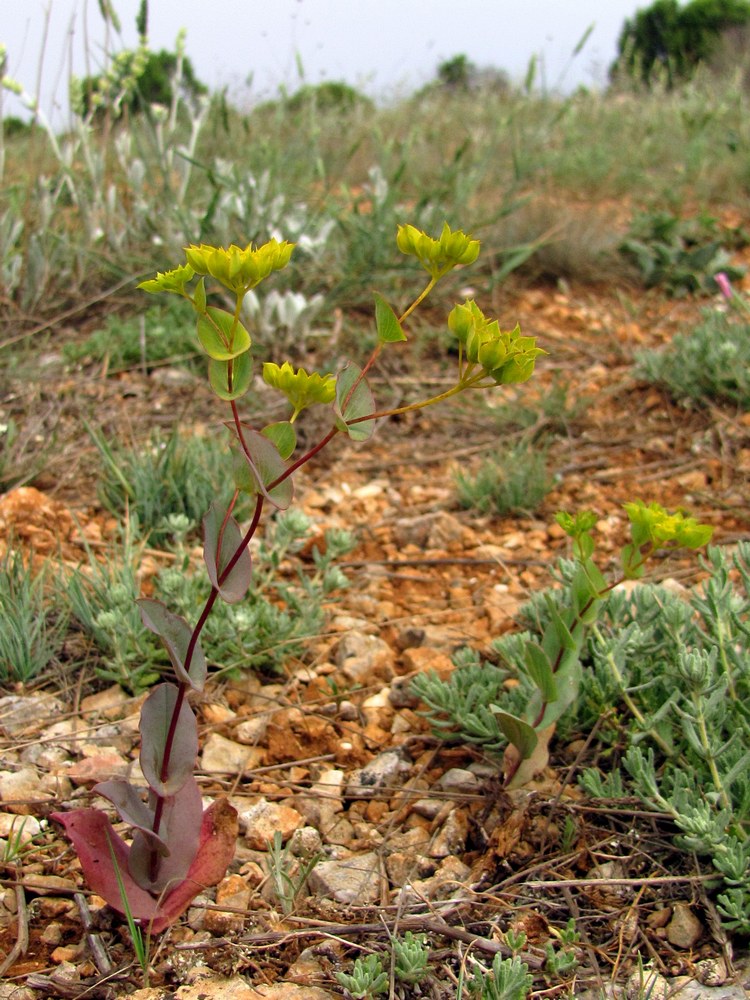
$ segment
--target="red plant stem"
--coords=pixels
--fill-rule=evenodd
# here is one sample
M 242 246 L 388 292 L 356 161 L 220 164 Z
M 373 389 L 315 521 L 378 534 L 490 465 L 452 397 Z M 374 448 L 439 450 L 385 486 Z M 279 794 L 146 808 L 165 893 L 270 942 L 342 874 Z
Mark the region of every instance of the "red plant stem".
M 325 447 L 339 431 L 338 427 L 333 426 L 320 442 L 304 455 L 291 465 L 281 474 L 265 487 L 269 492 L 284 481 L 298 469 L 309 461 Z
M 231 558 L 218 578 L 218 587 L 212 587 L 199 618 L 192 632 L 185 655 L 184 668 L 189 673 L 192 660 L 200 635 L 219 594 L 219 588 L 224 582 L 242 555 L 258 527 L 263 507 L 263 497 L 259 495 L 256 501 L 256 507 L 249 527 Z M 169 766 L 180 713 L 187 691 L 188 684 L 180 681 L 174 708 L 172 713 L 165 743 L 160 776 L 161 782 L 166 782 L 169 775 Z M 156 791 L 156 799 L 152 829 L 158 835 L 165 803 L 165 797 Z M 149 861 L 150 875 L 152 882 L 157 876 L 160 854 L 153 848 Z

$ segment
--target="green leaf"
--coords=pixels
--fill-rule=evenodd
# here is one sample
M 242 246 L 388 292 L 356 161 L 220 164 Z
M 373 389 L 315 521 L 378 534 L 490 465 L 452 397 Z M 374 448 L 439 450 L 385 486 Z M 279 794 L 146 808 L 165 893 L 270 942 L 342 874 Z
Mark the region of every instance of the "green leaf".
M 284 460 L 288 459 L 293 453 L 296 447 L 297 440 L 294 425 L 288 421 L 282 421 L 267 425 L 260 432 L 271 441 L 279 452 L 280 457 Z
M 573 610 L 583 625 L 589 625 L 596 621 L 599 615 L 603 598 L 602 595 L 606 596 L 608 591 L 608 583 L 593 560 L 587 559 L 579 563 L 571 582 L 571 593 Z
M 176 676 L 181 683 L 185 683 L 197 691 L 202 691 L 207 673 L 207 665 L 200 643 L 196 640 L 188 669 L 185 668 L 185 661 L 193 632 L 192 628 L 184 618 L 169 611 L 163 603 L 156 600 L 144 598 L 136 601 L 142 621 L 147 628 L 161 638 L 171 660 Z
M 546 629 L 543 644 L 548 655 L 556 657 L 560 650 L 577 650 L 578 644 L 572 635 L 567 624 L 561 616 L 550 593 L 545 593 L 544 597 L 550 617 L 550 621 Z
M 201 277 L 194 290 L 193 307 L 198 314 L 202 315 L 206 313 L 206 303 L 205 278 Z
M 595 543 L 593 538 L 588 532 L 584 532 L 576 537 L 573 544 L 574 553 L 577 559 L 582 560 L 588 559 L 592 556 L 595 549 Z
M 243 439 L 249 453 L 249 456 L 241 446 L 233 448 L 234 459 L 233 470 L 235 484 L 237 488 L 251 495 L 260 493 L 279 509 L 286 510 L 293 500 L 293 484 L 290 476 L 269 491 L 267 486 L 284 473 L 287 467 L 274 443 L 267 436 L 243 425 Z
M 628 543 L 621 549 L 621 561 L 624 575 L 628 579 L 639 579 L 645 574 L 645 564 L 642 557 L 640 545 L 633 543 Z
M 374 431 L 374 421 L 364 421 L 351 425 L 351 421 L 375 412 L 374 398 L 367 382 L 362 376 L 362 370 L 352 362 L 348 362 L 337 377 L 335 408 L 337 429 L 347 433 L 353 441 L 363 441 L 368 439 Z
M 408 340 L 393 309 L 379 293 L 375 292 L 375 315 L 378 338 L 381 343 L 399 342 Z
M 140 727 L 141 741 L 140 766 L 149 787 L 162 796 L 175 795 L 192 775 L 198 750 L 198 731 L 196 719 L 185 697 L 183 697 L 174 733 L 167 775 L 163 781 L 161 775 L 166 743 L 178 696 L 178 689 L 174 684 L 164 683 L 153 689 L 144 703 L 141 712 Z
M 570 650 L 564 654 L 555 674 L 555 679 L 558 695 L 557 700 L 546 704 L 544 714 L 537 727 L 539 731 L 544 730 L 561 718 L 578 697 L 582 673 L 582 669 L 578 653 Z
M 215 360 L 224 361 L 235 358 L 249 350 L 251 343 L 250 335 L 243 325 L 230 312 L 214 307 L 208 307 L 205 314 L 199 317 L 197 323 L 197 332 L 198 338 L 203 348 L 208 355 Z
M 209 381 L 214 392 L 220 399 L 227 401 L 236 399 L 245 394 L 251 386 L 253 367 L 251 352 L 247 351 L 231 360 L 217 360 L 212 357 L 209 361 L 208 371 Z M 231 389 L 230 386 L 230 372 L 231 374 Z
M 229 573 L 224 577 L 226 568 L 242 545 L 243 539 L 241 530 L 236 520 L 232 516 L 227 517 L 226 512 L 218 502 L 213 502 L 203 519 L 204 543 L 204 559 L 210 581 L 213 587 L 217 588 L 222 599 L 229 604 L 236 603 L 243 599 L 250 585 L 252 565 L 250 554 L 246 546 L 242 548 L 242 552 Z
M 557 701 L 558 693 L 555 678 L 549 658 L 540 645 L 530 640 L 526 645 L 524 651 L 524 663 L 527 674 L 538 688 L 545 703 Z
M 509 713 L 492 704 L 490 707 L 497 720 L 498 726 L 508 740 L 518 751 L 522 759 L 529 759 L 537 744 L 538 738 L 537 734 L 533 727 L 519 718 Z

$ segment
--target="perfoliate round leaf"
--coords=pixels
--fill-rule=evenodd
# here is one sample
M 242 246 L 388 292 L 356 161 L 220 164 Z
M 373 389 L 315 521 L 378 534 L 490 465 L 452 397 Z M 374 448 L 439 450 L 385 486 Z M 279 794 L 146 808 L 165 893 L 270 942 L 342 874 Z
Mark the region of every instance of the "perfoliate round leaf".
M 198 317 L 197 326 L 197 332 L 198 338 L 205 352 L 212 358 L 218 360 L 229 360 L 235 358 L 249 350 L 251 343 L 250 335 L 243 325 L 228 311 L 214 307 L 207 307 L 206 313 Z
M 231 570 L 227 574 L 226 569 L 242 545 L 242 532 L 236 520 L 232 516 L 227 517 L 225 509 L 216 500 L 210 507 L 203 519 L 204 543 L 204 559 L 211 584 L 218 590 L 221 597 L 226 603 L 233 604 L 243 599 L 250 585 L 252 567 L 250 552 L 244 547 Z
M 278 451 L 281 458 L 285 460 L 289 458 L 293 453 L 297 444 L 296 432 L 293 424 L 288 421 L 282 421 L 267 425 L 260 432 L 273 443 Z
M 366 379 L 362 377 L 362 370 L 351 361 L 337 375 L 335 408 L 336 418 L 336 426 L 355 441 L 363 441 L 368 439 L 374 431 L 374 421 L 365 420 L 352 424 L 351 420 L 363 417 L 375 411 L 374 399 Z
M 207 665 L 199 640 L 193 644 L 190 663 L 186 665 L 187 653 L 191 646 L 193 629 L 183 617 L 168 610 L 162 602 L 147 597 L 136 601 L 144 626 L 160 637 L 167 651 L 178 679 L 182 683 L 188 684 L 197 691 L 202 690 L 207 672 Z
M 141 740 L 140 765 L 149 787 L 162 796 L 174 795 L 192 775 L 198 750 L 198 729 L 196 720 L 186 698 L 181 698 L 178 720 L 175 729 L 166 776 L 162 778 L 165 749 L 173 713 L 178 705 L 178 688 L 172 684 L 164 683 L 152 689 L 141 710 L 140 727 Z
M 236 399 L 245 394 L 249 389 L 252 383 L 253 366 L 251 353 L 248 351 L 228 361 L 210 358 L 208 369 L 209 381 L 214 392 L 221 400 L 230 401 Z

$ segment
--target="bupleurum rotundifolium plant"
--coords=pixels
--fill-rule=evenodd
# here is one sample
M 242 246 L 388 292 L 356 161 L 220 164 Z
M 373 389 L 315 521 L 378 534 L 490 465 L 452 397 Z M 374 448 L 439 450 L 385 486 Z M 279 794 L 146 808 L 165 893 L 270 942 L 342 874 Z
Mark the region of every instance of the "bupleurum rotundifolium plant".
M 361 442 L 371 437 L 377 420 L 434 405 L 461 392 L 529 380 L 541 349 L 517 327 L 506 332 L 471 300 L 454 306 L 447 323 L 458 342 L 458 372 L 455 384 L 442 393 L 392 409 L 378 410 L 366 376 L 386 346 L 407 340 L 403 324 L 437 284 L 455 266 L 472 264 L 479 254 L 480 242 L 446 225 L 437 240 L 409 225 L 398 227 L 397 244 L 402 253 L 416 257 L 430 277 L 425 287 L 400 316 L 380 294 L 375 295 L 376 344 L 363 368 L 348 360 L 335 375 L 310 372 L 286 362 L 263 364 L 262 379 L 287 399 L 289 418 L 256 428 L 241 418 L 237 402 L 253 385 L 252 337 L 241 319 L 244 298 L 266 278 L 287 266 L 295 246 L 273 239 L 259 247 L 192 245 L 185 249 L 186 262 L 139 285 L 145 292 L 174 294 L 188 301 L 196 314 L 197 339 L 208 358 L 208 379 L 213 392 L 228 408 L 233 487 L 229 501 L 214 499 L 203 519 L 203 553 L 210 590 L 195 625 L 152 597 L 137 601 L 143 625 L 160 639 L 171 661 L 175 680 L 154 686 L 142 707 L 140 766 L 148 787 L 148 801 L 143 801 L 139 786 L 120 778 L 101 783 L 94 789 L 114 805 L 122 820 L 134 830 L 129 844 L 116 833 L 107 814 L 97 807 L 54 814 L 72 840 L 90 887 L 129 918 L 157 933 L 172 924 L 203 887 L 218 883 L 233 858 L 238 815 L 225 799 L 216 800 L 206 811 L 193 772 L 198 749 L 198 726 L 187 696 L 204 688 L 208 668 L 200 636 L 217 600 L 233 606 L 244 599 L 252 583 L 252 560 L 247 546 L 257 532 L 265 509 L 286 510 L 293 500 L 293 475 L 340 434 Z M 298 457 L 295 424 L 301 413 L 311 406 L 330 406 L 331 426 L 318 442 Z M 252 513 L 244 529 L 233 514 L 242 493 L 250 497 Z M 211 304 L 208 297 L 221 290 L 234 296 L 234 309 Z

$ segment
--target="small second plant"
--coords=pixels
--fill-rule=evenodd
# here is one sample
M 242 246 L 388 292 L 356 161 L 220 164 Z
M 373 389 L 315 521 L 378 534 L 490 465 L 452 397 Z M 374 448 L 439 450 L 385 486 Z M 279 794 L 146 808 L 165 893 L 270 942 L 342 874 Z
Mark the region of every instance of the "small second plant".
M 52 815 L 63 824 L 77 852 L 89 886 L 115 908 L 155 934 L 172 924 L 204 887 L 218 883 L 234 856 L 238 814 L 224 798 L 205 809 L 193 771 L 198 750 L 198 725 L 188 695 L 203 690 L 209 665 L 200 638 L 215 606 L 243 602 L 254 580 L 249 544 L 258 531 L 265 511 L 285 511 L 293 501 L 293 474 L 316 457 L 339 434 L 359 443 L 369 439 L 380 419 L 419 410 L 466 391 L 524 382 L 530 378 L 541 350 L 517 328 L 503 331 L 472 299 L 456 305 L 448 316 L 448 327 L 458 342 L 458 369 L 455 384 L 439 394 L 389 410 L 378 410 L 367 377 L 383 350 L 406 340 L 405 322 L 444 276 L 457 266 L 473 264 L 480 252 L 479 242 L 445 225 L 437 240 L 409 225 L 398 227 L 397 246 L 402 253 L 416 258 L 430 277 L 423 289 L 400 316 L 381 295 L 374 296 L 377 341 L 363 367 L 349 360 L 334 374 L 310 372 L 289 363 L 264 362 L 262 380 L 286 399 L 288 418 L 256 427 L 241 416 L 237 403 L 254 385 L 253 339 L 241 319 L 244 298 L 261 282 L 288 264 L 294 244 L 273 239 L 259 247 L 192 245 L 185 249 L 185 263 L 140 284 L 144 292 L 173 294 L 190 303 L 195 314 L 197 338 L 207 358 L 210 388 L 226 408 L 232 485 L 228 500 L 214 499 L 203 519 L 203 557 L 210 588 L 194 625 L 154 597 L 137 601 L 143 625 L 160 639 L 170 660 L 174 678 L 153 688 L 142 706 L 140 765 L 148 790 L 145 802 L 139 785 L 120 778 L 98 784 L 94 791 L 109 800 L 133 832 L 130 844 L 117 834 L 105 810 L 90 807 Z M 310 406 L 329 407 L 330 425 L 317 442 L 297 456 L 296 420 Z M 250 498 L 250 521 L 243 527 L 235 515 L 242 494 Z

